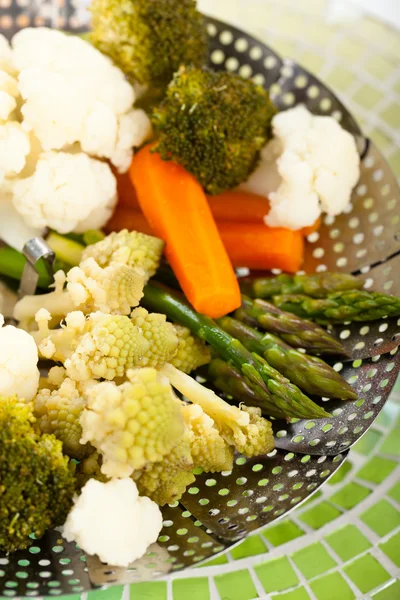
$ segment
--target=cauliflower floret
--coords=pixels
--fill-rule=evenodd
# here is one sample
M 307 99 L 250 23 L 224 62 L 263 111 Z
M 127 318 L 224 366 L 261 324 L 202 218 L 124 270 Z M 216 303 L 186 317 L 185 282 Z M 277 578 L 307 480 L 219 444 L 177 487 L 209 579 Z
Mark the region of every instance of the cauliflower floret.
M 40 155 L 33 175 L 24 179 L 17 180 L 13 187 L 14 196 L 13 201 L 15 207 L 29 226 L 40 228 L 51 227 L 60 233 L 77 232 L 83 232 L 88 229 L 95 229 L 100 228 L 109 220 L 117 199 L 116 184 L 115 178 L 107 164 L 94 159 L 83 153 L 71 154 L 64 152 L 45 152 Z
M 37 393 L 39 382 L 39 371 L 37 367 L 38 359 L 38 353 L 36 345 L 32 338 L 28 333 L 13 326 L 4 326 L 4 317 L 0 313 L 0 396 L 8 397 L 15 395 L 30 402 Z
M 49 387 L 42 387 L 46 383 L 41 381 L 41 388 L 34 399 L 33 403 L 34 415 L 37 419 L 36 424 L 41 433 L 52 434 L 63 443 L 63 452 L 72 458 L 80 460 L 88 453 L 88 445 L 83 445 L 79 442 L 82 436 L 82 428 L 80 424 L 80 417 L 86 405 L 84 394 L 78 383 L 68 378 L 63 380 L 57 389 L 53 389 L 54 376 L 52 376 L 49 382 Z
M 131 319 L 134 325 L 140 328 L 144 336 L 149 341 L 149 350 L 143 357 L 139 366 L 147 367 L 148 366 L 156 368 L 161 367 L 175 355 L 178 345 L 178 338 L 176 334 L 174 326 L 166 321 L 166 316 L 162 314 L 150 313 L 143 307 L 138 307 L 131 313 Z
M 101 469 L 102 473 L 110 477 L 128 477 L 136 470 L 140 470 L 148 464 L 162 460 L 182 438 L 184 431 L 183 419 L 178 401 L 174 395 L 168 380 L 154 369 L 148 368 L 128 371 L 128 381 L 118 386 L 110 382 L 100 383 L 90 388 L 87 393 L 88 404 L 81 417 L 81 423 L 83 430 L 82 443 L 90 442 L 102 454 L 103 462 Z
M 209 389 L 204 387 L 194 379 L 175 368 L 170 364 L 166 364 L 161 370 L 168 378 L 173 386 L 192 403 L 200 406 L 206 415 L 212 418 L 215 426 L 224 440 L 230 445 L 249 458 L 270 452 L 274 446 L 271 423 L 261 416 L 261 409 L 255 408 L 231 406 Z
M 214 421 L 206 414 L 200 406 L 196 405 L 182 405 L 182 410 L 184 417 L 185 423 L 189 430 L 191 454 L 196 467 L 201 467 L 204 472 L 219 472 L 232 470 L 233 466 L 234 448 L 227 443 L 214 426 Z
M 151 125 L 146 113 L 131 109 L 135 99 L 134 90 L 117 67 L 90 44 L 76 36 L 67 36 L 61 32 L 44 28 L 26 28 L 15 35 L 12 42 L 14 63 L 19 72 L 19 87 L 24 103 L 22 107 L 23 125 L 27 130 L 34 130 L 45 151 L 60 150 L 78 142 L 83 151 L 101 158 L 107 158 L 122 172 L 127 170 L 131 161 L 134 147 L 140 146 L 151 134 Z
M 88 555 L 98 555 L 102 562 L 113 566 L 126 567 L 135 560 L 143 556 L 150 545 L 156 541 L 162 528 L 162 515 L 158 506 L 148 498 L 140 497 L 136 485 L 133 480 L 128 478 L 104 483 L 91 479 L 86 483 L 69 514 L 63 528 L 62 535 L 69 542 L 75 541 Z
M 94 258 L 99 265 L 104 267 L 115 262 L 123 263 L 133 267 L 140 267 L 145 272 L 145 284 L 155 274 L 158 268 L 163 251 L 164 246 L 164 242 L 158 238 L 134 231 L 123 230 L 118 233 L 114 232 L 110 234 L 103 240 L 95 244 L 87 246 L 82 255 L 82 259 L 90 258 Z
M 72 311 L 79 310 L 87 314 L 97 311 L 104 313 L 128 315 L 133 307 L 138 305 L 143 294 L 144 280 L 142 273 L 138 270 L 123 264 L 117 263 L 103 269 L 92 259 L 86 259 L 77 267 L 72 268 L 67 275 L 62 271 L 58 271 L 55 275 L 55 291 L 39 296 L 26 296 L 17 303 L 14 309 L 14 316 L 24 328 L 29 329 L 36 314 L 41 308 L 45 308 L 53 317 L 59 321 Z
M 5 124 L 0 124 L 0 184 L 4 181 L 5 177 L 11 177 L 16 175 L 22 171 L 26 163 L 26 158 L 30 151 L 30 146 L 29 137 L 19 123 L 11 121 Z M 35 226 L 35 223 L 29 223 L 27 224 Z
M 162 461 L 150 464 L 139 473 L 135 473 L 131 476 L 136 482 L 140 493 L 150 498 L 160 506 L 171 503 L 180 499 L 189 485 L 195 481 L 195 477 L 193 473 L 194 464 L 190 447 L 190 431 L 186 429 L 182 439 Z
M 65 324 L 58 329 L 51 330 L 47 327 L 52 315 L 44 309 L 40 309 L 36 316 L 39 329 L 31 334 L 38 346 L 39 352 L 43 357 L 64 363 L 67 376 L 77 381 L 88 381 L 92 379 L 103 379 L 112 380 L 118 377 L 123 377 L 126 371 L 137 365 L 148 348 L 148 343 L 139 329 L 132 324 L 128 317 L 103 314 L 102 312 L 93 313 L 87 317 L 79 311 L 69 313 L 65 320 Z
M 352 190 L 360 177 L 360 159 L 353 136 L 342 128 L 334 118 L 325 116 L 314 116 L 302 105 L 275 115 L 272 121 L 275 138 L 266 145 L 262 152 L 259 166 L 245 183 L 240 186 L 242 189 L 268 197 L 272 208 L 265 218 L 266 225 L 275 227 L 279 226 L 297 229 L 312 225 L 323 211 L 332 216 L 342 213 L 349 204 Z
M 12 191 L 10 182 L 5 181 L 0 187 L 0 238 L 6 243 L 20 252 L 22 252 L 24 245 L 31 239 L 42 235 L 44 230 L 30 227 L 16 210 L 12 202 Z
M 4 35 L 0 34 L 0 69 L 6 72 L 11 75 L 13 75 L 15 71 L 13 64 L 12 51 L 8 41 Z
M 169 362 L 178 369 L 186 373 L 188 373 L 210 362 L 211 358 L 211 354 L 209 349 L 201 339 L 191 333 L 189 329 L 183 326 L 175 324 L 175 331 L 178 338 L 178 347 L 176 352 L 172 359 Z

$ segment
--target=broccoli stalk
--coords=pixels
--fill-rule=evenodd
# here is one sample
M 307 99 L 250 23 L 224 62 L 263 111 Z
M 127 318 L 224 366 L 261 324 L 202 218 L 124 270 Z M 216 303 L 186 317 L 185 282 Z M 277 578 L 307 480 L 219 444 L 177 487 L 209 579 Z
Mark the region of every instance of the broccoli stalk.
M 74 466 L 62 453 L 62 444 L 52 435 L 37 433 L 31 405 L 13 398 L 0 398 L 0 551 L 11 552 L 27 548 L 31 542 L 29 535 L 33 533 L 39 538 L 50 528 L 63 524 L 71 506 L 75 488 Z
M 181 68 L 168 87 L 166 98 L 154 111 L 152 120 L 159 136 L 155 151 L 159 153 L 164 160 L 174 160 L 195 176 L 207 193 L 214 195 L 233 188 L 245 181 L 256 166 L 260 151 L 271 135 L 271 121 L 276 111 L 266 91 L 260 86 L 235 74 L 224 72 L 213 72 L 205 69 Z

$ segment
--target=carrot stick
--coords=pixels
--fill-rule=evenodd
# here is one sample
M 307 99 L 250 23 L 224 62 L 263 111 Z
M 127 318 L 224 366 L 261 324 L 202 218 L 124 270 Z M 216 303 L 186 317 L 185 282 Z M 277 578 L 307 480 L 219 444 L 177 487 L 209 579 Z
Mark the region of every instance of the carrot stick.
M 208 199 L 213 215 L 217 222 L 221 221 L 225 222 L 256 223 L 264 223 L 264 218 L 268 213 L 270 209 L 269 200 L 265 197 L 242 191 L 236 190 L 225 192 L 215 196 L 209 196 Z M 322 221 L 318 219 L 314 224 L 301 230 L 305 237 L 319 229 Z
M 118 204 L 113 215 L 104 228 L 106 233 L 117 232 L 127 228 L 130 231 L 138 231 L 150 235 L 154 235 L 150 226 L 142 212 L 138 209 L 133 209 L 129 208 L 124 205 L 120 205 Z
M 263 223 L 264 216 L 269 212 L 270 207 L 268 199 L 265 197 L 241 191 L 230 191 L 214 196 L 209 196 L 208 199 L 214 218 L 218 221 L 251 222 L 256 222 Z
M 143 212 L 155 234 L 166 242 L 165 254 L 187 298 L 196 310 L 212 318 L 217 318 L 230 312 L 241 305 L 240 289 L 233 269 L 219 234 L 203 189 L 193 176 L 180 166 L 171 162 L 163 161 L 157 153 L 152 153 L 150 144 L 133 157 L 130 173 Z
M 301 232 L 282 228 L 270 228 L 263 224 L 252 223 L 244 224 L 229 222 L 219 222 L 218 228 L 224 244 L 232 263 L 236 267 L 246 267 L 256 270 L 266 270 L 274 268 L 278 268 L 290 273 L 294 273 L 300 269 L 304 256 L 304 239 Z

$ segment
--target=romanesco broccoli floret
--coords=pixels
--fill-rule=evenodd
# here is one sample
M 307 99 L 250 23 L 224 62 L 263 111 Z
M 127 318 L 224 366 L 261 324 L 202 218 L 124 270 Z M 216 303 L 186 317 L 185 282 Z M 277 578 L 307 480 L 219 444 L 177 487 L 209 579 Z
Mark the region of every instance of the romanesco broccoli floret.
M 166 315 L 155 313 L 150 313 L 144 308 L 138 307 L 131 313 L 131 319 L 134 325 L 140 328 L 141 332 L 149 343 L 149 347 L 148 351 L 142 358 L 140 365 L 144 367 L 149 366 L 157 368 L 162 366 L 171 360 L 175 354 L 178 346 L 178 338 L 174 326 L 166 321 Z
M 187 488 L 196 479 L 192 471 L 195 466 L 191 455 L 190 444 L 190 431 L 186 429 L 181 440 L 163 460 L 149 465 L 139 474 L 132 474 L 137 484 L 140 494 L 147 496 L 161 506 L 179 500 Z
M 188 373 L 210 362 L 211 358 L 211 354 L 207 345 L 199 338 L 191 333 L 189 329 L 183 326 L 175 324 L 174 326 L 178 339 L 178 347 L 176 352 L 172 359 L 169 362 L 178 369 L 186 373 Z
M 82 436 L 82 428 L 80 424 L 80 417 L 86 405 L 84 394 L 77 382 L 66 377 L 56 388 L 52 385 L 53 377 L 51 376 L 49 383 L 49 387 L 41 387 L 33 401 L 34 415 L 37 419 L 36 424 L 41 433 L 54 434 L 56 438 L 62 442 L 63 452 L 70 457 L 79 460 L 83 458 L 88 451 L 88 445 L 83 445 L 79 442 Z
M 76 470 L 76 475 L 77 489 L 79 490 L 86 484 L 89 479 L 96 479 L 100 481 L 106 482 L 110 479 L 101 472 L 102 458 L 98 451 L 97 451 L 92 448 L 92 452 L 87 456 L 77 465 Z
M 88 258 L 72 269 L 67 274 L 63 271 L 58 271 L 55 275 L 54 291 L 44 295 L 36 296 L 26 296 L 17 303 L 14 310 L 14 317 L 20 322 L 20 326 L 29 330 L 36 314 L 42 307 L 49 311 L 56 323 L 65 317 L 69 312 L 80 310 L 86 314 L 97 311 L 112 314 L 128 315 L 133 307 L 137 306 L 143 294 L 144 280 L 143 272 L 127 265 L 116 263 L 104 268 L 98 265 L 93 258 Z
M 257 408 L 239 407 L 232 406 L 219 397 L 211 390 L 203 386 L 194 379 L 175 368 L 170 364 L 166 364 L 161 371 L 167 376 L 173 386 L 191 402 L 200 406 L 207 415 L 213 419 L 214 423 L 220 434 L 226 441 L 240 452 L 249 458 L 270 452 L 274 446 L 271 424 L 261 416 L 261 409 Z
M 190 447 L 193 461 L 196 467 L 200 467 L 205 472 L 215 472 L 228 471 L 233 468 L 233 464 L 234 448 L 228 444 L 215 427 L 213 419 L 208 416 L 199 405 L 188 404 L 182 406 L 185 423 L 189 431 L 190 439 Z
M 111 315 L 98 312 L 85 316 L 82 312 L 76 311 L 68 314 L 61 328 L 52 330 L 47 327 L 51 316 L 44 308 L 35 315 L 39 330 L 32 334 L 38 345 L 39 352 L 42 357 L 55 360 L 63 363 L 68 377 L 77 381 L 87 381 L 93 379 L 103 379 L 112 380 L 118 377 L 123 377 L 127 370 L 137 365 L 148 350 L 149 344 L 142 334 L 139 328 L 135 327 L 127 316 Z
M 130 232 L 126 229 L 119 232 L 113 232 L 101 241 L 95 244 L 87 246 L 82 255 L 83 260 L 90 258 L 94 259 L 101 267 L 106 267 L 112 264 L 117 263 L 124 264 L 135 268 L 140 269 L 144 272 L 145 284 L 155 274 L 158 268 L 163 251 L 164 243 L 161 239 L 135 231 Z
M 10 552 L 28 547 L 31 542 L 29 535 L 33 533 L 39 538 L 50 528 L 63 524 L 71 506 L 75 487 L 75 480 L 73 472 L 73 465 L 62 453 L 62 444 L 52 435 L 39 435 L 35 429 L 35 420 L 32 413 L 32 405 L 13 397 L 7 398 L 1 397 L 0 402 L 0 551 Z
M 101 472 L 110 477 L 128 477 L 136 470 L 140 470 L 148 464 L 162 460 L 182 438 L 184 431 L 183 419 L 178 399 L 174 395 L 168 380 L 153 368 L 144 368 L 127 371 L 128 380 L 120 385 L 109 382 L 98 383 L 87 390 L 87 407 L 82 414 L 81 423 L 83 430 L 82 443 L 90 442 L 102 455 L 103 461 Z

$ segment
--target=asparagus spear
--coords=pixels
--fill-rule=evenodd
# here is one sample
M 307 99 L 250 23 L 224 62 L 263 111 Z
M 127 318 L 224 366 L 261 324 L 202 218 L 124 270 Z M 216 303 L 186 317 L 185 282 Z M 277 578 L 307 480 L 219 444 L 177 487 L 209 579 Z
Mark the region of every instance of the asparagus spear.
M 259 278 L 244 278 L 239 280 L 241 289 L 243 293 L 251 297 L 265 299 L 276 295 L 287 294 L 302 294 L 316 298 L 323 298 L 333 292 L 359 289 L 363 287 L 363 281 L 349 274 L 341 273 L 327 273 L 295 275 L 282 274 L 275 277 Z
M 149 283 L 144 290 L 143 304 L 149 309 L 166 314 L 169 319 L 187 327 L 199 337 L 208 342 L 214 350 L 218 354 L 229 364 L 234 366 L 238 369 L 241 376 L 246 378 L 248 384 L 256 389 L 260 388 L 269 394 L 274 403 L 286 414 L 291 410 L 291 415 L 306 418 L 327 416 L 326 412 L 316 404 L 287 379 L 267 363 L 262 357 L 250 352 L 236 339 L 224 331 L 212 320 L 205 316 L 198 313 L 176 294 L 175 296 L 167 290 L 154 283 Z
M 277 336 L 269 333 L 262 333 L 251 327 L 233 318 L 226 316 L 217 321 L 224 331 L 241 341 L 248 350 L 261 354 L 272 367 L 276 369 L 306 393 L 331 398 L 339 398 L 343 400 L 357 400 L 357 395 L 348 383 L 330 366 L 319 358 L 304 354 L 292 348 Z
M 273 297 L 273 301 L 279 309 L 291 312 L 302 318 L 307 318 L 322 324 L 378 320 L 384 317 L 393 316 L 400 316 L 400 298 L 375 292 L 370 292 L 362 290 L 355 290 L 332 293 L 323 299 L 314 299 L 304 295 L 279 295 Z
M 305 320 L 293 315 L 289 312 L 285 312 L 272 304 L 260 299 L 253 300 L 245 296 L 242 296 L 242 306 L 234 314 L 235 318 L 253 327 L 258 327 L 264 330 L 277 335 L 292 347 L 299 348 L 303 348 L 311 354 L 339 354 L 346 355 L 346 351 L 340 342 L 334 338 L 326 331 L 311 321 Z

